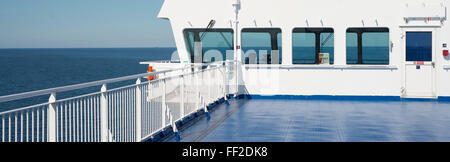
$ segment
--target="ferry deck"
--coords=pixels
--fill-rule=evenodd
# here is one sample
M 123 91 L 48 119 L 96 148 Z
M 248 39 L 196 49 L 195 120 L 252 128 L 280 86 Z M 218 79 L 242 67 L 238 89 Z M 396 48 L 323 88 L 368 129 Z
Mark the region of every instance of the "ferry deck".
M 388 100 L 384 99 L 376 100 L 363 100 L 346 99 L 340 100 L 320 98 L 322 99 L 314 99 L 261 98 L 253 99 L 239 99 L 230 101 L 230 105 L 221 104 L 212 109 L 209 120 L 205 115 L 180 129 L 181 142 L 439 142 L 450 140 L 450 108 L 450 102 Z M 171 136 L 163 141 L 176 142 L 176 136 Z
M 10 103 L 14 105 L 28 99 L 40 96 L 48 97 L 48 101 L 0 112 L 0 142 L 169 142 L 272 142 L 325 141 L 450 141 L 450 58 L 447 45 L 450 33 L 447 18 L 448 0 L 429 0 L 370 1 L 348 0 L 341 1 L 245 0 L 216 1 L 206 0 L 166 0 L 159 14 L 159 18 L 168 19 L 171 23 L 177 48 L 176 59 L 171 62 L 141 62 L 149 65 L 148 73 L 4 96 L 0 96 L 0 103 Z M 58 98 L 59 93 L 99 87 L 95 92 L 68 98 Z M 112 88 L 107 85 L 130 80 L 133 84 Z

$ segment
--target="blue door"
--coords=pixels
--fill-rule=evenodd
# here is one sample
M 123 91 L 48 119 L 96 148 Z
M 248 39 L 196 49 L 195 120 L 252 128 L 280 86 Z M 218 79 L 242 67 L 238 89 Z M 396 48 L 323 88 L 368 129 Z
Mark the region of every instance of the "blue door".
M 405 68 L 405 88 L 404 97 L 417 98 L 432 98 L 436 97 L 435 90 L 434 79 L 435 75 L 434 73 L 435 69 L 433 59 L 433 31 L 406 31 Z

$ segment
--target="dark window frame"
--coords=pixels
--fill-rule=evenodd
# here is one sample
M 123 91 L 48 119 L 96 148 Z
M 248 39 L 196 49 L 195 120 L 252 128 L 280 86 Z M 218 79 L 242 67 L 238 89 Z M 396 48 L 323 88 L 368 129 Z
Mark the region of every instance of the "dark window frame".
M 330 27 L 326 27 L 322 28 L 312 27 L 314 28 L 294 28 L 292 31 L 292 38 L 294 35 L 294 33 L 314 33 L 315 35 L 315 63 L 310 63 L 313 64 L 318 64 L 320 63 L 319 59 L 319 55 L 321 47 L 320 36 L 321 33 L 333 33 L 333 39 L 334 37 L 334 29 Z M 292 48 L 294 48 L 294 44 L 292 42 Z M 333 46 L 333 52 L 334 50 L 334 44 Z M 330 59 L 330 65 L 332 61 Z M 302 63 L 305 64 L 309 64 L 307 63 Z M 292 59 L 294 59 L 293 56 Z M 292 55 L 294 54 L 293 52 Z
M 282 36 L 282 30 L 283 29 L 274 27 L 275 28 L 252 28 L 248 27 L 250 28 L 242 28 L 241 31 L 241 37 L 240 35 L 241 43 L 241 50 L 242 48 L 242 34 L 245 33 L 269 33 L 271 36 L 271 50 L 280 50 L 278 46 L 279 45 L 278 38 L 278 34 L 281 34 L 281 38 Z M 282 51 L 279 51 L 279 64 L 282 64 Z M 271 53 L 266 56 L 268 57 L 267 60 L 268 60 L 267 64 L 271 64 Z M 244 64 L 248 64 L 246 60 L 243 60 Z M 280 44 L 281 49 L 282 48 L 282 44 Z M 259 63 L 260 62 L 256 63 L 259 64 Z M 282 37 L 281 40 L 282 42 Z M 245 52 L 244 50 L 243 52 Z
M 349 27 L 351 28 L 347 28 L 346 33 L 356 33 L 357 35 L 357 41 L 358 53 L 357 57 L 358 57 L 357 63 L 350 65 L 371 65 L 369 64 L 364 64 L 363 59 L 362 60 L 363 54 L 362 38 L 363 33 L 386 33 L 390 34 L 390 31 L 388 27 L 368 27 L 364 28 L 360 27 Z M 390 64 L 390 60 L 389 55 L 390 57 L 390 50 L 388 53 L 388 63 L 386 64 L 383 63 L 379 64 L 374 64 L 377 65 L 388 65 Z M 349 64 L 347 61 L 346 59 L 347 64 Z M 390 37 L 389 35 L 389 39 L 390 41 Z M 388 43 L 389 45 L 389 40 Z
M 203 32 L 231 32 L 232 36 L 231 44 L 232 46 L 232 50 L 234 47 L 234 29 L 230 28 L 186 28 L 183 30 L 183 34 L 185 41 L 186 49 L 190 57 L 191 64 L 192 63 L 194 63 L 194 48 L 196 48 L 190 45 L 193 43 L 189 38 L 189 32 L 194 32 L 194 42 L 199 40 L 199 38 L 201 42 L 201 38 L 202 36 L 198 33 Z M 201 59 L 204 64 L 204 55 L 202 55 L 202 57 Z M 203 54 L 205 51 L 202 51 Z

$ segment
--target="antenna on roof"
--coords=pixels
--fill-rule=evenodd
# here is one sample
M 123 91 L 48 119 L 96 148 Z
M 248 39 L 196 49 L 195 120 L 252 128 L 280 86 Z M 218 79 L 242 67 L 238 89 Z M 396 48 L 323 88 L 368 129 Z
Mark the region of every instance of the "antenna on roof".
M 232 5 L 236 8 L 235 9 L 236 14 L 238 14 L 238 13 L 241 8 L 241 1 L 240 0 L 236 0 L 234 4 Z
M 235 35 L 234 42 L 235 47 L 234 50 L 235 56 L 238 56 L 237 55 L 237 50 L 241 49 L 240 48 L 239 41 L 238 43 L 239 24 L 238 26 L 239 22 L 239 12 L 241 8 L 241 2 L 240 0 L 236 0 L 232 5 L 235 9 L 235 22 L 234 20 L 235 26 L 235 30 L 234 28 L 235 32 L 234 31 Z M 236 58 L 238 57 L 236 57 L 234 57 Z
M 215 20 L 211 20 L 207 26 L 205 32 L 201 35 L 201 39 L 199 40 L 203 40 L 203 39 L 206 34 L 208 30 L 209 32 L 209 28 L 210 29 L 214 26 L 215 22 Z

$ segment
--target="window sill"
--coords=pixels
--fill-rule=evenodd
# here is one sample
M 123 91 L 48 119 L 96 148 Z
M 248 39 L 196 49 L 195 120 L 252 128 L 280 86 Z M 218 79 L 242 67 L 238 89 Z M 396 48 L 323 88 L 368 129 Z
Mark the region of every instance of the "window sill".
M 342 65 L 337 67 L 337 68 L 350 69 L 379 69 L 394 70 L 398 69 L 398 67 L 393 65 Z
M 389 65 L 264 65 L 260 64 L 262 65 L 257 64 L 259 65 L 245 65 L 246 70 L 247 69 L 259 69 L 270 68 L 289 69 L 365 69 L 390 70 L 397 70 L 398 68 L 397 66 Z

